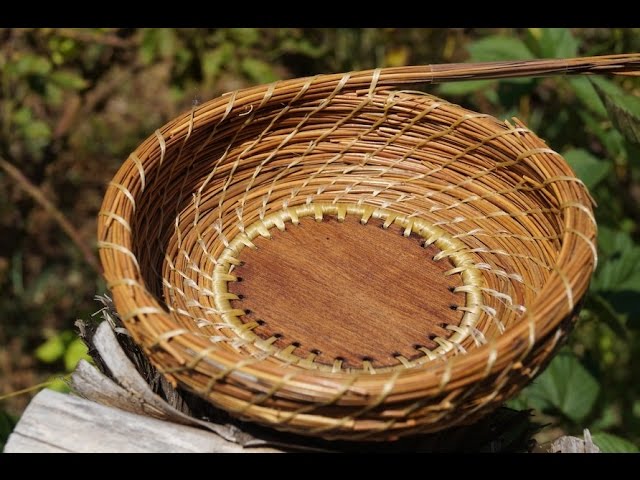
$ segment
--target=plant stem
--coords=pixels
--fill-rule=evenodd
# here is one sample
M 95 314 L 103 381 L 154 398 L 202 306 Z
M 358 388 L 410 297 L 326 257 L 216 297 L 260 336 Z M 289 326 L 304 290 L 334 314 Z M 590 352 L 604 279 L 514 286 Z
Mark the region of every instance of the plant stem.
M 82 253 L 85 261 L 97 272 L 101 273 L 101 268 L 95 254 L 86 244 L 79 233 L 63 214 L 50 200 L 46 198 L 42 191 L 35 185 L 18 169 L 13 165 L 0 156 L 0 166 L 10 177 L 14 179 L 23 190 L 28 194 L 43 208 L 47 211 Z

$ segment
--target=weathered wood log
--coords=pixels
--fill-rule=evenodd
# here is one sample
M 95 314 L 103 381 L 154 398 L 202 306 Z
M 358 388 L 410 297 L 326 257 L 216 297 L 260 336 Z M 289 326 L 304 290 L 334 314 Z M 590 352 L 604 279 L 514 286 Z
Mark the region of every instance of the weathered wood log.
M 278 450 L 266 447 L 244 447 L 208 431 L 136 414 L 100 404 L 72 395 L 67 395 L 49 390 L 42 390 L 30 403 L 7 442 L 4 451 L 10 453 L 25 452 L 132 452 L 217 452 L 221 453 L 252 452 L 277 452 Z

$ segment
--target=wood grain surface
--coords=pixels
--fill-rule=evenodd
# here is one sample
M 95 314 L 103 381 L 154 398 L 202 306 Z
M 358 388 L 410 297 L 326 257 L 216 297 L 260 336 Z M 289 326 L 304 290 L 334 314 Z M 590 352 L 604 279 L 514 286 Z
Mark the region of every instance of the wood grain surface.
M 423 248 L 421 237 L 413 234 L 408 238 L 404 237 L 400 228 L 394 225 L 384 230 L 381 221 L 372 219 L 364 226 L 355 216 L 347 216 L 342 224 L 331 216 L 318 223 L 309 217 L 301 218 L 299 226 L 288 224 L 284 233 L 272 228 L 270 240 L 260 237 L 254 240 L 257 249 L 243 248 L 239 259 L 245 263 L 234 271 L 242 281 L 229 283 L 229 290 L 241 296 L 233 305 L 249 312 L 241 320 L 261 323 L 254 331 L 260 338 L 279 337 L 275 344 L 279 348 L 296 345 L 293 354 L 305 358 L 311 353 L 317 353 L 315 361 L 330 365 L 337 359 L 343 359 L 343 367 L 363 368 L 363 361 L 370 361 L 374 367 L 399 365 L 398 355 L 411 359 L 424 355 L 418 347 L 435 348 L 434 336 L 447 338 L 451 332 L 443 327 L 450 323 L 459 324 L 463 315 L 454 307 L 464 304 L 464 294 L 450 291 L 461 284 L 460 275 L 444 276 L 444 272 L 453 267 L 447 258 L 436 262 L 431 258 L 440 251 L 434 246 Z

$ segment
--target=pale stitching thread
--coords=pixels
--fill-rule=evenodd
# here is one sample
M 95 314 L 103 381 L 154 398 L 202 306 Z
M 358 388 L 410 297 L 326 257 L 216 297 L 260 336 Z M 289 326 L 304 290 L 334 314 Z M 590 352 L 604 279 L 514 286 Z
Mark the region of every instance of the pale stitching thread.
M 569 309 L 569 311 L 572 311 L 574 307 L 574 303 L 573 298 L 574 298 L 572 289 L 571 284 L 564 272 L 559 269 L 554 265 L 552 271 L 557 274 L 560 278 L 562 282 L 566 292 L 566 297 Z
M 132 318 L 143 315 L 160 315 L 166 313 L 161 309 L 156 307 L 150 306 L 144 306 L 131 310 L 125 314 L 121 315 L 121 319 L 123 323 L 126 322 Z
M 237 331 L 242 324 L 238 317 L 245 313 L 241 310 L 231 308 L 226 297 L 227 292 L 226 277 L 222 280 L 221 275 L 229 275 L 224 258 L 230 255 L 236 258 L 242 247 L 238 238 L 234 238 L 221 256 L 214 270 L 214 284 L 212 289 L 215 293 L 214 302 L 217 308 L 222 314 L 224 321 L 229 323 L 240 337 L 253 341 L 259 346 L 268 349 L 272 354 L 279 353 L 289 360 L 291 356 L 299 365 L 303 360 L 290 354 L 283 354 L 281 350 L 272 351 L 270 342 L 261 340 L 249 331 Z M 273 219 L 277 218 L 281 221 L 289 220 L 292 216 L 287 214 L 291 209 L 286 212 L 278 212 L 270 215 L 263 220 L 249 226 L 243 235 L 247 235 L 251 239 L 258 235 L 269 237 L 268 229 L 273 227 L 277 222 Z M 463 324 L 471 326 L 476 324 L 479 313 L 474 307 L 482 305 L 482 295 L 479 289 L 470 289 L 466 292 L 468 309 L 463 316 Z M 456 252 L 451 254 L 453 263 L 463 265 L 461 272 L 465 283 L 475 285 L 481 285 L 482 280 L 480 275 L 473 270 L 473 262 L 460 253 Z M 321 220 L 324 213 L 334 214 L 338 213 L 338 208 L 334 205 L 309 204 L 297 208 L 297 216 L 313 215 L 317 220 Z M 372 215 L 378 218 L 385 218 L 387 213 L 368 207 L 358 207 L 351 205 L 347 205 L 346 210 L 361 217 L 361 222 L 366 223 Z M 435 352 L 436 355 L 446 353 L 457 346 L 469 332 L 464 330 L 461 332 L 455 332 L 447 342 L 441 342 Z M 407 229 L 413 228 L 416 223 L 416 233 L 423 235 L 427 232 L 432 236 L 436 236 L 434 231 L 426 223 L 414 220 L 407 225 Z M 440 248 L 450 247 L 456 240 L 447 238 L 442 231 L 436 241 Z M 363 369 L 372 373 L 376 371 L 371 364 L 367 365 L 363 363 Z M 400 215 L 392 214 L 396 223 L 404 223 Z M 315 363 L 314 368 L 324 368 Z M 331 367 L 325 367 L 335 370 L 335 364 Z M 429 359 L 434 358 L 430 355 L 425 356 Z M 414 365 L 421 364 L 414 361 Z
M 160 217 L 162 223 L 164 219 L 164 205 L 167 195 L 169 187 L 172 185 L 172 180 L 174 176 L 174 171 L 177 164 L 179 163 L 185 146 L 192 133 L 194 116 L 196 106 L 193 106 L 189 115 L 189 120 L 188 129 L 183 139 L 176 158 L 171 163 L 171 167 L 169 171 L 169 175 L 164 184 L 163 192 L 161 197 L 160 206 Z M 183 182 L 186 180 L 186 174 Z
M 372 158 L 378 155 L 387 148 L 395 141 L 417 124 L 421 120 L 444 103 L 441 102 L 434 102 L 426 109 L 422 110 L 408 122 L 404 121 L 404 127 L 382 145 L 372 152 L 368 152 L 363 159 L 363 166 L 367 163 L 367 159 Z M 378 178 L 382 177 L 411 155 L 415 151 L 435 139 L 451 131 L 437 133 L 423 140 L 391 165 L 386 167 L 378 173 Z M 378 123 L 382 123 L 388 121 L 389 117 L 389 110 L 403 101 L 402 97 L 399 97 L 398 101 L 391 104 L 386 100 L 384 106 L 384 114 Z M 378 125 L 373 126 L 351 142 L 347 147 L 348 150 Z M 391 182 L 377 192 L 374 197 L 397 186 L 400 182 Z M 352 188 L 361 184 L 362 180 L 355 182 Z M 397 96 L 397 92 L 393 92 L 390 97 Z M 360 198 L 359 201 L 365 201 L 367 198 Z M 366 181 L 370 181 L 369 177 Z
M 345 116 L 328 130 L 324 132 L 317 138 L 312 141 L 302 155 L 296 158 L 275 176 L 263 201 L 266 204 L 271 196 L 278 180 L 285 176 L 290 170 L 299 164 L 317 147 L 318 143 L 335 131 L 345 123 L 352 119 L 358 112 L 369 104 L 369 99 L 366 98 L 359 103 L 354 110 Z M 295 198 L 298 192 L 314 181 L 319 176 L 334 162 L 340 159 L 356 143 L 367 134 L 375 129 L 377 125 L 383 122 L 385 118 L 381 118 L 368 128 L 360 133 L 337 153 L 323 164 L 317 171 L 306 177 L 302 183 L 291 191 L 290 198 Z M 328 186 L 334 185 L 338 179 L 332 179 Z M 258 168 L 263 168 L 267 158 Z M 295 131 L 301 127 L 302 122 L 297 126 Z M 258 172 L 256 171 L 252 180 L 253 182 Z M 305 116 L 304 123 L 307 119 Z M 327 188 L 325 186 L 320 188 Z
M 135 214 L 136 207 L 136 203 L 134 198 L 130 191 L 123 185 L 114 181 L 110 181 L 108 185 L 116 188 L 125 195 L 125 196 L 130 202 L 132 206 L 133 211 Z
M 294 97 L 290 99 L 288 103 L 281 109 L 277 113 L 266 128 L 262 130 L 256 139 L 246 148 L 244 152 L 250 151 L 253 147 L 261 142 L 264 137 L 283 116 L 290 111 L 293 106 L 304 94 L 309 89 L 313 82 L 318 76 L 316 75 L 304 83 L 302 87 Z M 245 189 L 245 194 L 240 201 L 239 213 L 237 214 L 242 222 L 242 211 L 244 207 L 249 189 Z M 261 106 L 266 103 L 267 96 L 265 95 L 261 104 Z
M 208 136 L 198 151 L 199 153 L 210 142 L 220 125 L 225 121 L 232 109 L 237 95 L 237 91 L 234 91 L 230 96 L 224 113 L 221 118 L 211 130 Z M 197 192 L 196 201 L 196 208 L 197 210 L 198 201 L 204 187 L 214 175 L 218 166 L 225 157 L 228 149 L 218 161 Z M 169 178 L 169 181 L 172 176 L 173 166 L 179 159 L 183 148 L 190 135 L 193 119 L 194 110 L 192 108 L 192 115 L 190 118 L 190 127 L 188 133 L 183 141 L 178 157 L 173 163 Z M 162 223 L 164 216 L 164 199 L 166 196 L 166 188 L 165 188 L 160 208 L 160 217 Z M 177 235 L 180 236 L 179 227 L 178 228 L 180 215 L 179 213 L 175 222 L 175 230 Z M 199 228 L 199 224 L 195 224 L 196 231 L 200 236 Z M 195 154 L 192 158 L 192 163 L 195 158 Z M 183 182 L 186 180 L 187 175 L 185 175 Z M 167 185 L 171 182 L 167 181 Z
M 222 220 L 222 208 L 226 195 L 227 190 L 233 179 L 233 176 L 241 161 L 244 155 L 256 144 L 257 139 L 253 144 L 243 150 L 236 158 L 227 177 L 227 179 L 223 185 L 218 204 L 219 208 L 219 219 Z M 236 129 L 233 137 L 229 142 L 227 147 L 223 155 L 225 159 L 239 134 L 243 131 L 246 126 L 252 123 L 254 117 L 257 112 L 262 106 L 268 102 L 272 95 L 274 90 L 275 84 L 271 84 L 271 85 L 265 94 L 259 108 L 249 116 L 241 126 Z
M 183 151 L 189 140 L 193 131 L 195 114 L 198 105 L 194 105 L 192 108 L 190 113 L 188 130 L 184 138 L 179 150 L 177 157 L 172 165 L 172 169 L 170 172 L 169 179 L 173 178 L 173 166 L 177 165 L 182 157 Z M 185 184 L 189 177 L 189 173 L 195 160 L 195 156 L 192 156 L 191 160 L 188 164 L 186 170 L 181 177 L 183 177 L 180 186 L 178 198 L 178 203 L 181 203 Z
M 564 232 L 575 234 L 587 243 L 592 253 L 594 264 L 594 271 L 597 267 L 598 263 L 598 258 L 597 249 L 594 241 L 590 239 L 583 233 L 572 228 L 568 228 Z
M 350 78 L 350 73 L 345 73 L 334 89 L 318 106 L 308 113 L 302 119 L 270 154 L 270 155 L 257 166 L 255 171 L 249 182 L 247 182 L 246 193 L 248 193 L 252 186 L 254 181 L 262 167 L 278 154 L 283 147 L 293 138 L 312 116 L 324 109 L 331 101 L 344 87 Z M 246 200 L 246 194 L 241 203 L 243 207 Z M 303 159 L 310 150 L 309 148 L 302 156 Z
M 100 249 L 109 249 L 114 250 L 127 256 L 131 259 L 138 273 L 141 277 L 141 272 L 136 256 L 127 248 L 119 244 L 111 242 L 102 241 L 98 241 L 96 246 Z
M 104 216 L 110 219 L 110 220 L 114 220 L 121 224 L 125 230 L 129 233 L 131 233 L 131 228 L 128 222 L 121 216 L 110 211 L 103 211 L 101 210 L 98 214 L 98 216 Z
M 373 71 L 371 83 L 368 94 L 369 99 L 373 98 L 376 86 L 380 77 L 381 72 L 381 68 L 378 68 Z
M 321 433 L 339 429 L 349 424 L 353 425 L 356 419 L 371 410 L 377 407 L 384 402 L 393 389 L 401 370 L 396 370 L 385 383 L 378 397 L 370 404 L 364 407 L 351 415 L 346 416 L 339 419 L 334 419 L 332 424 L 325 426 L 316 428 L 311 430 L 314 433 Z
M 146 185 L 145 172 L 142 163 L 140 159 L 134 151 L 133 153 L 131 153 L 129 157 L 133 162 L 137 168 L 140 177 L 141 187 L 141 191 L 144 191 Z
M 296 375 L 291 372 L 284 375 L 274 383 L 270 389 L 266 392 L 260 394 L 255 398 L 245 404 L 245 406 L 234 411 L 239 414 L 242 415 L 249 409 L 254 406 L 257 406 L 265 402 L 271 398 L 284 386 Z
M 551 343 L 547 346 L 543 348 L 543 356 L 545 357 L 549 355 L 556 347 L 556 346 L 562 337 L 564 333 L 563 329 L 558 329 L 554 335 Z M 542 364 L 539 364 L 532 369 L 526 374 L 531 378 L 535 377 L 542 366 Z
M 497 162 L 491 167 L 481 171 L 475 174 L 466 176 L 466 180 L 458 183 L 453 183 L 433 192 L 428 193 L 424 198 L 428 198 L 438 193 L 444 193 L 465 186 L 472 184 L 476 180 L 483 178 L 483 177 L 492 173 L 499 169 L 512 166 L 517 164 L 525 158 L 541 153 L 545 153 L 560 156 L 557 152 L 547 148 L 535 148 L 526 151 L 519 154 L 515 159 L 501 162 Z M 513 132 L 511 129 L 509 132 Z
M 333 126 L 311 142 L 309 146 L 301 156 L 292 162 L 292 167 L 302 162 L 303 159 L 316 148 L 321 141 L 349 121 L 361 110 L 371 103 L 369 98 L 365 98 L 347 115 L 343 117 Z M 371 131 L 373 127 L 369 128 L 350 142 L 350 144 L 343 148 L 342 151 L 332 157 L 328 160 L 316 171 L 307 177 L 299 187 L 292 191 L 291 198 L 295 198 L 297 191 L 302 190 L 324 172 L 329 165 L 338 160 L 358 141 L 367 133 Z

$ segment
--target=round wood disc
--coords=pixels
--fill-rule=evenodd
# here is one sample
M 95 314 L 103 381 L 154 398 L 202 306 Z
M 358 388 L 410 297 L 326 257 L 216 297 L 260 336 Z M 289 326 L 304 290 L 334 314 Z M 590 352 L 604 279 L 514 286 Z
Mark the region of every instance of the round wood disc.
M 234 307 L 246 310 L 242 322 L 258 321 L 259 326 L 252 331 L 264 340 L 276 336 L 275 346 L 279 348 L 295 347 L 291 353 L 302 358 L 315 354 L 315 362 L 331 365 L 338 359 L 344 368 L 363 368 L 363 362 L 370 362 L 374 368 L 400 365 L 399 356 L 410 360 L 422 356 L 420 347 L 437 348 L 436 337 L 447 338 L 452 332 L 444 327 L 448 324 L 459 325 L 463 313 L 455 309 L 465 301 L 464 294 L 451 291 L 462 283 L 459 275 L 443 275 L 453 266 L 447 258 L 437 261 L 432 259 L 440 250 L 433 246 L 422 247 L 423 239 L 415 234 L 405 238 L 400 227 L 392 225 L 385 230 L 380 220 L 372 219 L 363 225 L 356 216 L 347 216 L 343 222 L 338 222 L 335 217 L 326 216 L 320 223 L 309 217 L 301 218 L 299 225 L 288 225 L 285 231 L 271 230 L 272 239 L 259 237 L 254 240 L 257 249 L 243 248 L 238 258 L 243 262 L 234 272 L 242 281 L 229 282 L 229 290 L 242 298 L 233 302 Z

